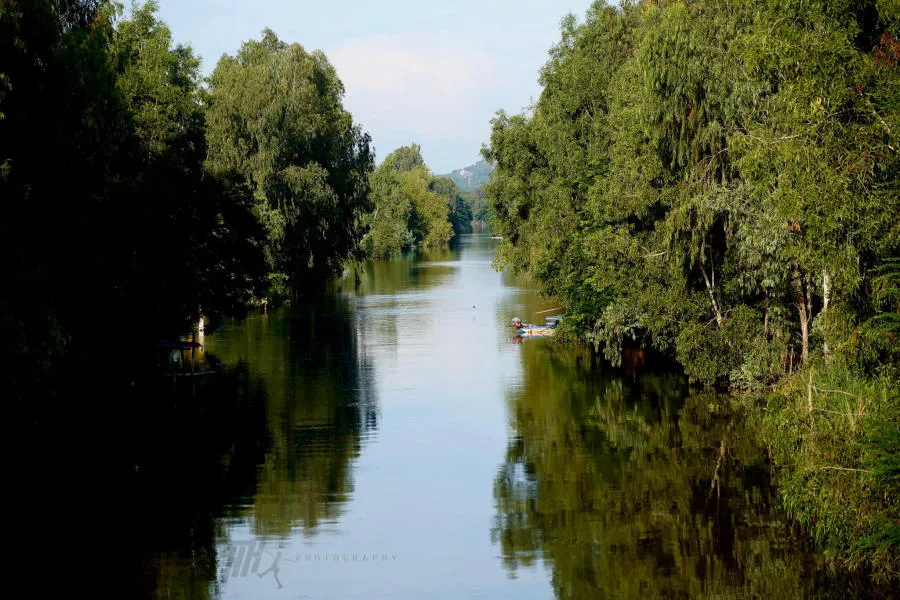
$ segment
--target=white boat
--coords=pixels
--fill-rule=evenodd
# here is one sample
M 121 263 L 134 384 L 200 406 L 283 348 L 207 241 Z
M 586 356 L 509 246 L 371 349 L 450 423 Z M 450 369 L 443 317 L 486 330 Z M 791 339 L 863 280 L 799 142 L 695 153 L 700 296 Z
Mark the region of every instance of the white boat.
M 518 334 L 522 336 L 552 336 L 555 332 L 555 327 L 532 325 L 528 324 L 517 330 Z
M 517 329 L 517 333 L 521 336 L 541 336 L 545 337 L 553 335 L 558 325 L 562 320 L 562 316 L 546 316 L 544 325 L 539 325 L 522 323 L 518 316 L 512 320 L 512 326 Z

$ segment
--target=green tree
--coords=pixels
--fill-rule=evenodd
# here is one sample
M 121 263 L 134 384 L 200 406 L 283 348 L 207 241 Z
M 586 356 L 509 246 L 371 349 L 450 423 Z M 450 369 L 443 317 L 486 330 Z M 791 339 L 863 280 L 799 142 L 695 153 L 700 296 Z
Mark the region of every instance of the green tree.
M 419 145 L 413 145 L 400 148 L 388 155 L 376 171 L 372 180 L 372 194 L 374 209 L 368 217 L 369 233 L 362 244 L 368 253 L 377 258 L 388 257 L 401 251 L 416 248 L 438 247 L 447 244 L 455 232 L 448 218 L 450 214 L 449 200 L 433 189 L 434 178 L 424 164 Z
M 433 192 L 445 198 L 448 206 L 449 211 L 448 218 L 453 229 L 454 235 L 462 233 L 471 233 L 472 229 L 471 222 L 473 218 L 471 206 L 467 200 L 461 193 L 456 183 L 448 177 L 437 177 L 432 179 L 429 186 Z
M 791 475 L 783 491 L 786 499 L 804 498 L 798 518 L 814 525 L 823 544 L 852 565 L 876 565 L 883 577 L 896 574 L 897 537 L 875 523 L 894 508 L 885 499 L 897 494 L 891 477 L 874 476 L 873 456 L 896 456 L 896 450 L 864 452 L 870 433 L 892 428 L 900 413 L 887 390 L 896 384 L 894 310 L 877 292 L 885 288 L 900 244 L 897 133 L 900 44 L 897 40 L 897 13 L 884 2 L 672 1 L 593 5 L 583 24 L 568 18 L 541 74 L 542 94 L 530 113 L 520 115 L 497 114 L 485 157 L 497 166 L 485 191 L 502 241 L 497 265 L 532 276 L 567 309 L 564 331 L 592 343 L 615 363 L 627 343 L 651 346 L 676 358 L 693 380 L 756 390 L 784 385 L 770 400 L 772 424 L 791 433 L 776 436 L 778 458 Z M 833 398 L 815 396 L 812 368 L 850 397 L 878 397 L 865 427 L 853 429 L 841 476 L 869 477 L 858 485 L 836 486 L 867 507 L 865 516 L 856 520 L 836 509 L 839 502 L 828 491 L 834 480 L 809 476 L 822 470 L 815 455 L 841 456 L 838 424 L 817 428 L 818 436 L 806 437 L 815 420 L 841 419 Z M 894 448 L 893 438 L 881 436 L 873 447 Z M 880 545 L 860 546 L 877 537 Z
M 369 140 L 342 105 L 344 87 L 323 52 L 308 53 L 301 45 L 282 43 L 270 29 L 265 31 L 261 40 L 246 42 L 235 56 L 223 56 L 209 80 L 208 119 L 209 168 L 218 175 L 243 180 L 251 193 L 254 211 L 267 234 L 266 249 L 273 294 L 278 292 L 278 282 L 286 280 L 293 294 L 321 284 L 342 270 L 346 260 L 354 257 L 364 232 L 362 217 L 369 208 L 369 177 L 374 164 Z
M 127 122 L 137 142 L 129 150 L 129 165 L 140 172 L 120 182 L 131 201 L 123 207 L 118 232 L 133 249 L 126 268 L 144 272 L 144 281 L 135 293 L 151 299 L 158 313 L 153 331 L 165 330 L 167 336 L 177 336 L 203 315 L 214 324 L 224 314 L 242 314 L 255 295 L 262 293 L 262 235 L 239 183 L 212 176 L 204 167 L 207 151 L 199 60 L 188 46 L 174 45 L 169 28 L 156 17 L 156 1 L 134 6 L 131 18 L 117 21 L 109 52 L 116 79 L 116 90 L 128 110 Z
M 185 333 L 202 313 L 214 321 L 223 314 L 240 314 L 257 287 L 262 271 L 255 220 L 241 201 L 238 185 L 211 177 L 202 167 L 206 152 L 197 60 L 188 48 L 173 46 L 168 28 L 154 17 L 156 4 L 136 5 L 130 19 L 113 3 L 77 1 L 39 2 L 0 5 L 0 70 L 4 84 L 0 108 L 0 190 L 7 212 L 0 224 L 0 244 L 9 259 L 1 269 L 6 284 L 0 294 L 4 386 L 28 408 L 59 393 L 62 381 L 74 385 L 85 364 L 109 344 L 108 328 L 98 326 L 98 310 L 106 322 L 129 328 L 132 351 L 109 357 L 110 386 L 153 366 L 154 344 L 160 339 Z
M 421 151 L 421 146 L 414 143 L 408 146 L 404 146 L 397 149 L 387 156 L 384 163 L 388 165 L 393 169 L 399 172 L 408 172 L 413 170 L 418 167 L 424 167 L 425 163 Z

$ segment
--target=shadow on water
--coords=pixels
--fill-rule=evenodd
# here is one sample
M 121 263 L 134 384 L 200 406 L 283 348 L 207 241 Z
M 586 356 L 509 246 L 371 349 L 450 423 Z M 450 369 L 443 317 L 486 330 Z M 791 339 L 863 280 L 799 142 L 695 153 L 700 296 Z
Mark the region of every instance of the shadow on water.
M 168 597 L 203 598 L 213 593 L 216 569 L 216 539 L 219 534 L 219 520 L 252 497 L 256 488 L 257 466 L 271 440 L 266 427 L 266 393 L 262 382 L 239 364 L 192 387 L 180 384 L 174 390 L 170 378 L 124 390 L 107 388 L 102 379 L 76 383 L 61 392 L 58 413 L 45 417 L 26 439 L 13 437 L 18 459 L 8 473 L 14 491 L 25 496 L 11 527 L 23 556 L 21 574 L 42 597 L 55 597 L 85 588 L 95 598 L 129 598 L 158 597 L 163 589 L 176 592 Z
M 23 435 L 7 432 L 8 457 L 19 457 L 6 472 L 14 490 L 25 498 L 11 529 L 27 558 L 22 574 L 44 595 L 88 586 L 94 598 L 202 598 L 219 596 L 219 575 L 234 524 L 245 524 L 258 539 L 285 536 L 297 527 L 309 536 L 338 515 L 353 490 L 352 461 L 358 456 L 362 438 L 377 427 L 377 408 L 366 379 L 363 356 L 345 312 L 329 304 L 331 298 L 223 328 L 206 348 L 228 367 L 216 376 L 197 378 L 197 384 L 160 378 L 153 385 L 110 390 L 95 376 L 61 391 L 60 411 Z
M 514 434 L 494 483 L 496 514 L 491 533 L 510 576 L 541 561 L 552 571 L 552 584 L 557 598 L 841 597 L 853 593 L 853 584 L 830 577 L 824 559 L 812 553 L 803 536 L 785 517 L 774 487 L 774 474 L 753 430 L 754 418 L 734 408 L 728 396 L 693 391 L 678 376 L 642 375 L 634 383 L 598 370 L 587 352 L 528 343 L 522 347 L 523 382 L 507 396 Z

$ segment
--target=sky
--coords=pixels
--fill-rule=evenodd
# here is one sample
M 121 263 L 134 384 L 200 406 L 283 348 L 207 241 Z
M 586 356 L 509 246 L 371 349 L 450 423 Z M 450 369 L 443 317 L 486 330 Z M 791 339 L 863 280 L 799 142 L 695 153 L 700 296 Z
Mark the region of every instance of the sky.
M 344 105 L 372 136 L 378 162 L 395 148 L 415 142 L 421 145 L 425 160 L 435 173 L 445 173 L 479 161 L 481 145 L 489 141 L 491 119 L 499 109 L 518 114 L 539 97 L 538 73 L 551 46 L 559 40 L 559 22 L 570 11 L 582 20 L 592 0 L 458 0 L 454 2 L 417 0 L 159 0 L 161 18 L 169 24 L 176 43 L 190 44 L 202 58 L 204 75 L 210 73 L 223 53 L 234 54 L 244 41 L 260 38 L 263 28 L 270 27 L 283 41 L 301 43 L 308 51 L 323 50 L 336 68 L 346 90 Z

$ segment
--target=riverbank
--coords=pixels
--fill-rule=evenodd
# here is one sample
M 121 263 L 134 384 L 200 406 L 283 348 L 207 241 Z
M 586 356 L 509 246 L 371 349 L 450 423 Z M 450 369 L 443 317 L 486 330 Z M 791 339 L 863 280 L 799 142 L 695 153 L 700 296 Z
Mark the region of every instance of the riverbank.
M 900 581 L 900 395 L 895 379 L 889 376 L 863 378 L 820 365 L 810 367 L 782 380 L 763 396 L 766 408 L 760 432 L 780 472 L 779 490 L 786 509 L 809 533 L 823 551 L 848 569 L 869 573 L 878 582 Z

